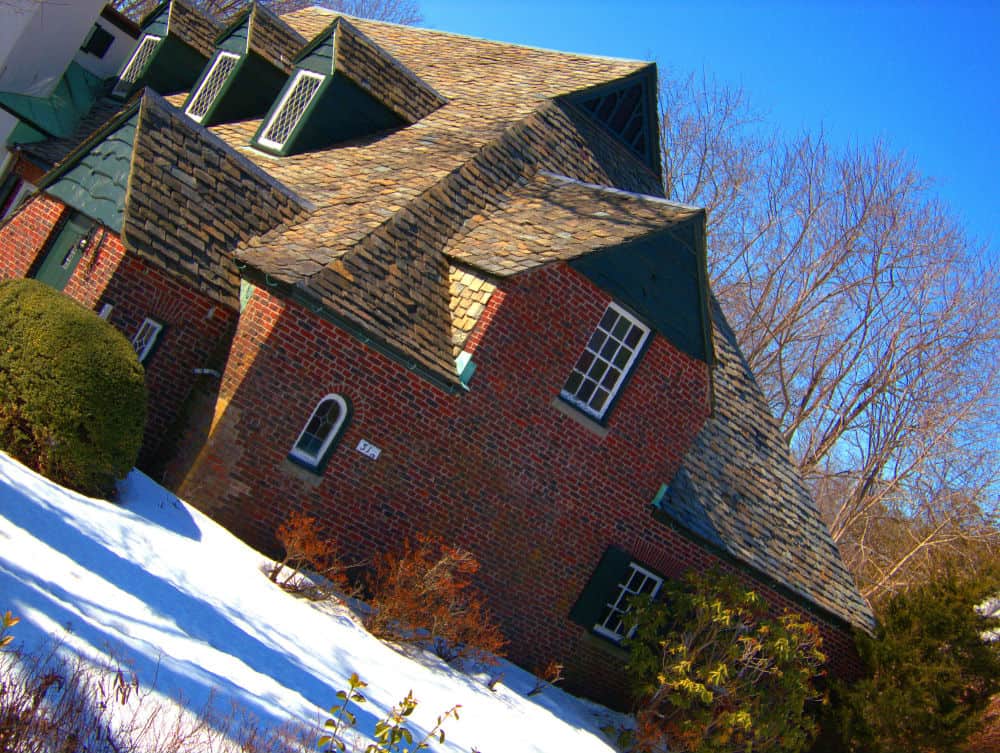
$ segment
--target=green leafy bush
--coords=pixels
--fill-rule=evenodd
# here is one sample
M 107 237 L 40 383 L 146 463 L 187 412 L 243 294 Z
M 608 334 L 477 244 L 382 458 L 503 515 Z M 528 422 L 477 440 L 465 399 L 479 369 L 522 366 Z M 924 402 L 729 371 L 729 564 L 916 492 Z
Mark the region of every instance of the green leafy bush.
M 993 571 L 973 577 L 951 575 L 894 596 L 882 605 L 875 637 L 859 636 L 858 647 L 869 673 L 853 686 L 836 688 L 833 713 L 842 739 L 830 739 L 825 750 L 873 753 L 921 753 L 932 750 L 941 753 L 962 750 L 968 737 L 980 726 L 991 696 L 1000 692 L 1000 639 L 985 639 L 1000 630 L 1000 618 L 987 616 L 979 606 L 1000 592 L 1000 573 Z
M 374 742 L 364 747 L 364 753 L 413 753 L 430 749 L 433 742 L 445 744 L 444 722 L 450 717 L 458 719 L 460 705 L 456 705 L 438 717 L 434 726 L 421 737 L 415 738 L 409 724 L 409 717 L 416 709 L 418 704 L 411 690 L 401 702 L 390 710 L 386 717 L 376 723 L 374 731 Z M 348 708 L 348 704 L 363 704 L 368 699 L 360 692 L 368 685 L 354 673 L 349 678 L 349 690 L 337 692 L 337 696 L 340 702 L 330 710 L 332 716 L 324 722 L 324 733 L 316 743 L 322 753 L 346 753 L 349 746 L 352 751 L 360 750 L 360 738 L 353 731 L 357 722 L 356 717 Z
M 766 604 L 755 592 L 747 590 L 734 578 L 711 573 L 689 573 L 684 579 L 665 583 L 657 601 L 644 597 L 635 602 L 628 618 L 636 630 L 625 643 L 630 655 L 628 668 L 638 700 L 634 749 L 645 752 L 669 750 L 673 753 L 744 753 L 760 751 L 792 753 L 803 750 L 812 740 L 816 726 L 806 705 L 823 697 L 814 684 L 825 661 L 818 628 L 792 612 L 770 618 Z
M 134 464 L 142 442 L 146 411 L 146 393 L 143 370 L 129 342 L 109 324 L 59 292 L 35 280 L 11 280 L 0 282 L 0 401 L 0 448 L 58 483 L 89 495 L 106 496 L 113 494 L 115 480 L 124 476 Z

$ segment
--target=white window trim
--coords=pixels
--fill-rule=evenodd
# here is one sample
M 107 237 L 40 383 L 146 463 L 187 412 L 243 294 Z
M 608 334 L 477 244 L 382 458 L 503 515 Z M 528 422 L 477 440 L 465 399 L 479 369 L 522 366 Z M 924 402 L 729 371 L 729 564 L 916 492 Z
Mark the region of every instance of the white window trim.
M 150 34 L 146 34 L 139 41 L 127 66 L 123 69 L 115 86 L 112 92 L 113 96 L 121 96 L 131 88 L 138 79 L 142 72 L 141 70 L 133 70 L 133 68 L 144 67 L 152 53 L 152 49 L 162 40 L 162 37 Z M 140 67 L 136 65 L 147 41 L 151 41 L 150 47 L 150 52 L 144 56 L 144 61 Z
M 298 126 L 301 119 L 322 87 L 317 87 L 303 107 L 302 113 L 288 132 L 283 142 L 277 142 L 267 138 L 266 135 L 281 114 L 285 106 L 297 87 L 300 80 L 304 78 L 311 78 L 323 81 L 327 76 L 310 71 L 300 69 L 286 90 L 279 103 L 261 130 L 261 135 L 258 139 L 258 143 L 266 147 L 278 150 L 282 149 L 289 138 Z
M 609 395 L 600 410 L 595 410 L 589 405 L 589 401 L 583 401 L 574 394 L 563 388 L 560 393 L 562 398 L 585 413 L 599 420 L 605 416 L 611 406 L 615 401 L 619 391 L 633 368 L 640 353 L 649 337 L 650 329 L 633 315 L 614 302 L 610 302 L 601 317 L 603 319 L 608 310 L 612 310 L 621 317 L 627 320 L 642 332 L 640 339 L 632 351 L 629 359 L 622 368 L 619 376 L 615 383 L 609 390 Z M 600 325 L 600 320 L 592 331 L 590 338 L 597 332 Z M 581 355 L 587 351 L 586 345 Z M 570 373 L 572 376 L 576 362 Z M 596 356 L 606 361 L 602 356 Z
M 619 603 L 622 599 L 637 595 L 638 592 L 628 591 L 626 587 L 634 572 L 654 581 L 655 585 L 649 596 L 654 599 L 658 594 L 664 581 L 662 577 L 634 562 L 629 562 L 630 571 L 623 581 L 616 584 L 616 592 L 611 600 L 605 605 L 619 611 L 623 617 L 629 610 L 627 604 L 623 610 Z M 605 627 L 603 623 L 596 623 L 593 628 L 594 632 L 617 642 L 633 635 L 635 631 L 634 626 L 627 634 L 622 634 Z M 612 615 L 607 616 L 604 621 L 606 622 Z
M 335 438 L 339 436 L 348 415 L 348 408 L 346 400 L 340 394 L 332 393 L 320 398 L 296 439 L 289 454 L 296 459 L 314 468 L 319 466 Z M 327 401 L 331 399 L 336 402 L 340 410 L 339 418 L 331 428 L 319 449 L 314 455 L 300 449 L 299 444 L 320 407 Z
M 144 363 L 158 340 L 163 328 L 162 324 L 150 318 L 145 318 L 138 330 L 132 339 L 132 346 L 136 350 L 139 362 Z
M 235 65 L 221 81 L 215 94 L 209 102 L 204 106 L 204 111 L 200 116 L 191 114 L 202 93 L 212 80 L 213 74 L 224 58 L 239 61 L 240 55 L 224 51 L 220 51 L 208 72 L 203 79 L 200 86 L 191 99 L 191 103 L 185 110 L 185 114 L 196 122 L 201 123 L 205 116 L 211 108 L 226 82 L 235 70 Z

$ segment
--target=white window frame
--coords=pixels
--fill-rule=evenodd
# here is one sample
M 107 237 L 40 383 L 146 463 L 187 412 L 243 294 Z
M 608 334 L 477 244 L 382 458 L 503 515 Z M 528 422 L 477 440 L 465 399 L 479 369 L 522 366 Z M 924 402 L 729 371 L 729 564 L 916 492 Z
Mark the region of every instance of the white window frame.
M 630 373 L 649 336 L 650 329 L 633 315 L 614 302 L 610 302 L 597 325 L 592 333 L 587 345 L 576 362 L 560 394 L 562 398 L 577 408 L 599 420 L 604 417 L 615 400 L 621 387 Z M 606 330 L 601 326 L 609 312 L 613 312 L 618 317 L 614 324 L 623 319 L 642 333 L 635 346 L 629 346 Z M 598 362 L 605 366 L 599 379 L 605 379 L 609 369 L 621 370 L 612 385 L 605 386 L 602 380 L 586 399 L 579 397 L 579 391 L 584 385 L 584 380 L 597 381 L 591 375 Z M 618 348 L 610 359 L 600 353 L 610 338 L 618 343 Z M 600 408 L 594 408 L 591 404 L 599 388 L 609 392 Z M 625 364 L 620 367 L 614 365 L 613 360 L 623 348 L 631 351 Z M 580 384 L 571 392 L 566 386 L 575 375 L 580 375 Z M 589 357 L 591 360 L 584 373 L 579 367 L 582 361 Z M 593 346 L 596 338 L 604 335 L 596 351 Z
M 634 626 L 627 634 L 620 633 L 608 627 L 609 623 L 622 622 L 630 608 L 627 602 L 630 598 L 643 592 L 642 587 L 646 582 L 651 580 L 655 584 L 652 591 L 648 592 L 650 598 L 656 598 L 664 582 L 662 577 L 634 562 L 630 562 L 628 574 L 623 582 L 619 582 L 616 586 L 616 591 L 613 599 L 606 602 L 605 606 L 610 610 L 601 622 L 594 625 L 593 631 L 618 643 L 635 632 Z M 629 587 L 637 574 L 643 578 L 636 590 Z
M 299 461 L 315 469 L 319 467 L 334 441 L 341 433 L 348 415 L 348 406 L 346 400 L 339 394 L 331 393 L 320 399 L 317 403 L 292 446 L 289 455 Z M 336 422 L 332 425 L 317 452 L 311 453 L 302 450 L 299 445 L 305 435 L 318 411 L 329 400 L 336 402 L 340 412 Z
M 209 71 L 202 80 L 201 84 L 191 99 L 191 103 L 185 110 L 185 114 L 196 122 L 201 123 L 214 103 L 229 78 L 235 71 L 241 56 L 230 52 L 220 51 L 216 56 Z M 212 81 L 213 76 L 223 59 L 236 61 L 233 66 L 220 81 L 209 101 L 205 103 L 201 114 L 197 115 L 193 113 L 195 106 L 199 104 L 199 99 Z
M 131 341 L 132 345 L 136 352 L 140 363 L 144 363 L 158 340 L 163 328 L 161 323 L 147 317 L 142 323 Z
M 319 92 L 326 75 L 300 69 L 286 90 L 278 105 L 261 130 L 258 143 L 266 147 L 277 150 L 281 150 L 298 126 L 300 121 Z M 310 78 L 321 81 L 304 105 L 302 111 L 288 132 L 283 141 L 279 142 L 267 138 L 267 134 L 281 115 L 285 107 L 303 78 Z
M 139 78 L 153 53 L 156 46 L 162 41 L 162 37 L 146 33 L 140 40 L 127 65 L 122 71 L 112 92 L 113 96 L 123 96 L 135 83 Z M 143 51 L 148 47 L 148 53 Z

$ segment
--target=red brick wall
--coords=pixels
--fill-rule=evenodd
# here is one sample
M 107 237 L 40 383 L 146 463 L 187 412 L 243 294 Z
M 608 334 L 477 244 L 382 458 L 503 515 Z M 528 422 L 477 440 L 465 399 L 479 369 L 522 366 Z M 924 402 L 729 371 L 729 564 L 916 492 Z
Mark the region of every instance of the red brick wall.
M 227 344 L 235 325 L 237 313 L 188 288 L 175 278 L 126 250 L 118 236 L 107 228 L 97 231 L 96 242 L 85 252 L 63 292 L 93 310 L 99 310 L 105 302 L 114 306 L 110 320 L 128 339 L 136 334 L 144 318 L 151 317 L 164 325 L 156 347 L 145 363 L 149 402 L 145 441 L 140 462 L 146 468 L 160 464 L 157 449 L 172 427 L 195 380 L 193 369 L 209 366 L 216 352 Z M 45 246 L 65 207 L 60 201 L 38 195 L 0 230 L 0 271 L 4 277 L 25 277 Z
M 25 277 L 28 273 L 62 215 L 65 207 L 61 202 L 43 195 L 35 195 L 15 214 L 7 219 L 0 228 L 0 279 Z
M 433 531 L 472 549 L 482 562 L 481 581 L 511 643 L 511 657 L 530 668 L 551 658 L 567 662 L 575 681 L 594 686 L 620 666 L 621 659 L 566 618 L 608 544 L 617 544 L 670 573 L 719 562 L 714 556 L 651 517 L 648 507 L 661 483 L 670 479 L 707 415 L 707 367 L 655 336 L 610 412 L 603 437 L 588 418 L 573 419 L 574 409 L 554 407 L 561 387 L 604 310 L 608 298 L 568 267 L 559 265 L 521 276 L 494 297 L 470 342 L 477 368 L 468 393 L 449 395 L 297 305 L 257 289 L 239 323 L 221 390 L 212 435 L 180 492 L 254 544 L 273 551 L 272 531 L 293 508 L 319 516 L 349 558 L 369 558 L 401 537 Z M 352 401 L 353 416 L 323 475 L 315 475 L 288 462 L 287 453 L 319 399 L 334 391 Z M 376 461 L 354 450 L 362 438 L 382 449 Z M 839 640 L 839 631 L 827 625 L 831 643 Z

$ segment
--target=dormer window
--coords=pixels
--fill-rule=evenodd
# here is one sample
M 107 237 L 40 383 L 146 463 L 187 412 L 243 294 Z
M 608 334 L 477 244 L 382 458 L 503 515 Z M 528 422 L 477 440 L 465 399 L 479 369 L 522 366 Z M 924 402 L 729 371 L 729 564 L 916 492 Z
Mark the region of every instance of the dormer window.
M 122 72 L 112 92 L 113 96 L 125 97 L 142 75 L 162 37 L 148 34 L 142 38 L 128 63 Z
M 275 154 L 286 155 L 326 148 L 338 143 L 371 136 L 415 122 L 444 104 L 445 100 L 386 51 L 341 16 L 319 34 L 293 60 L 294 71 L 273 103 L 252 141 L 253 146 Z
M 258 140 L 261 145 L 277 150 L 283 149 L 289 138 L 296 129 L 324 81 L 326 77 L 304 70 L 299 70 L 265 126 L 262 134 Z
M 216 38 L 213 52 L 191 89 L 183 109 L 190 118 L 206 127 L 264 117 L 281 94 L 292 72 L 291 61 L 306 44 L 305 40 L 279 18 L 258 3 L 248 3 L 249 7 L 234 18 L 224 32 Z
M 141 87 L 147 87 L 164 96 L 190 90 L 194 86 L 206 64 L 215 52 L 213 41 L 218 35 L 219 29 L 215 22 L 202 14 L 185 0 L 164 0 L 146 15 L 140 25 L 142 35 L 136 49 L 122 70 L 112 92 L 113 96 L 124 100 Z
M 649 329 L 630 314 L 614 303 L 610 303 L 596 329 L 574 367 L 561 392 L 561 397 L 594 418 L 603 419 L 636 361 L 639 353 L 649 334 Z
M 207 75 L 205 76 L 185 111 L 187 115 L 197 122 L 201 122 L 214 102 L 228 79 L 236 68 L 240 60 L 240 56 L 226 52 L 220 52 L 216 57 Z

